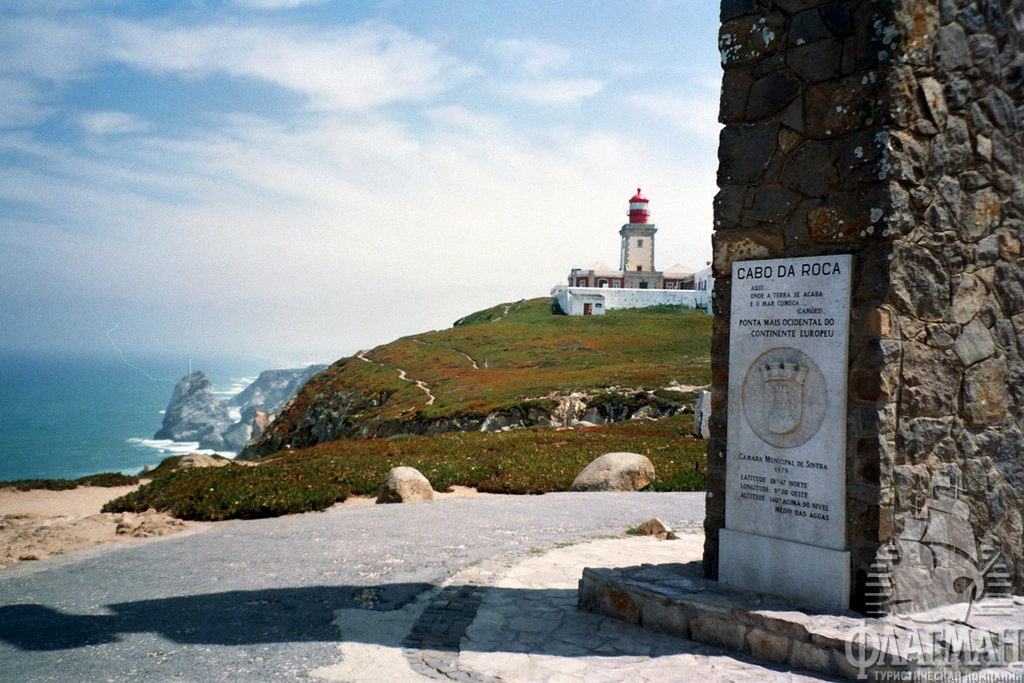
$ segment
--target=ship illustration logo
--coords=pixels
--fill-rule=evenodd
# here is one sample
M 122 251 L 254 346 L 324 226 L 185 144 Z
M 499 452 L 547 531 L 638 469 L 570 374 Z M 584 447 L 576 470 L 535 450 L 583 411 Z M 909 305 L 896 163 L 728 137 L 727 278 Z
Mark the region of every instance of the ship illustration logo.
M 895 615 L 923 623 L 936 623 L 943 618 L 930 619 L 922 613 L 942 605 L 957 605 L 960 619 L 967 622 L 972 613 L 990 615 L 1006 614 L 1012 607 L 1012 585 L 1005 559 L 999 550 L 985 542 L 978 542 L 969 521 L 969 507 L 959 498 L 962 491 L 959 478 L 941 476 L 933 479 L 930 496 L 906 519 L 902 530 L 897 537 L 880 548 L 868 576 L 866 596 L 869 612 Z

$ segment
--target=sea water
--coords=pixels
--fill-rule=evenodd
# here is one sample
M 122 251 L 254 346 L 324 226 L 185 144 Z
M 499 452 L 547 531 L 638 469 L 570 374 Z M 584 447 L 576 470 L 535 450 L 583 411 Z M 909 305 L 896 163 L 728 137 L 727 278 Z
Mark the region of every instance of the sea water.
M 145 465 L 157 465 L 164 457 L 196 451 L 199 444 L 152 440 L 151 436 L 159 429 L 175 383 L 191 370 L 201 370 L 209 377 L 218 398 L 227 398 L 245 387 L 261 370 L 288 366 L 268 359 L 250 358 L 143 356 L 123 360 L 113 348 L 108 354 L 66 355 L 55 353 L 0 353 L 0 481 L 30 478 L 73 478 L 101 472 L 138 473 Z

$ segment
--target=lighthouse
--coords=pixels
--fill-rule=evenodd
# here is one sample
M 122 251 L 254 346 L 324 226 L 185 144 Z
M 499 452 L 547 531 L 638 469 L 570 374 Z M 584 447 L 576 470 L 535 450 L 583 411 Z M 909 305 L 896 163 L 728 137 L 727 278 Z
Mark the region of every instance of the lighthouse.
M 650 213 L 648 207 L 649 200 L 642 194 L 642 190 L 638 186 L 637 192 L 629 201 L 629 212 L 628 210 L 629 223 L 634 224 L 648 224 Z
M 628 223 L 622 226 L 619 232 L 621 237 L 620 262 L 620 270 L 623 271 L 624 287 L 646 289 L 650 287 L 661 287 L 661 274 L 654 270 L 654 237 L 657 230 L 655 225 L 650 222 L 649 200 L 643 195 L 642 190 L 638 186 L 636 194 L 629 198 Z
M 602 262 L 596 262 L 587 267 L 575 267 L 570 270 L 567 285 L 558 285 L 551 291 L 558 309 L 568 315 L 601 315 L 607 310 L 619 308 L 639 308 L 661 304 L 680 305 L 710 309 L 710 287 L 695 290 L 695 273 L 678 263 L 662 273 L 654 268 L 654 239 L 657 227 L 650 221 L 649 201 L 639 187 L 628 203 L 628 223 L 621 226 L 620 267 L 616 270 Z M 710 284 L 710 267 L 701 272 L 704 285 Z

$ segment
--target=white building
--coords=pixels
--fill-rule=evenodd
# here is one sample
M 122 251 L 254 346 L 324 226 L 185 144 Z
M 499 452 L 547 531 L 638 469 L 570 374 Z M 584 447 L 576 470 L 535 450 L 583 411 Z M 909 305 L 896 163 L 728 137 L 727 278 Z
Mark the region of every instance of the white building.
M 695 308 L 707 309 L 710 303 L 710 292 L 696 290 L 662 289 L 603 288 L 595 287 L 566 287 L 554 294 L 554 300 L 566 315 L 600 315 L 609 310 L 628 308 L 640 308 L 657 305 L 679 305 Z
M 563 312 L 568 315 L 598 315 L 615 308 L 637 308 L 662 304 L 682 305 L 710 309 L 710 289 L 699 290 L 695 285 L 695 272 L 678 264 L 663 272 L 655 269 L 655 240 L 656 226 L 649 222 L 648 200 L 637 187 L 637 192 L 629 201 L 629 222 L 621 227 L 620 266 L 617 271 L 600 261 L 585 268 L 573 268 L 568 277 L 568 286 L 560 285 L 552 290 L 552 295 Z

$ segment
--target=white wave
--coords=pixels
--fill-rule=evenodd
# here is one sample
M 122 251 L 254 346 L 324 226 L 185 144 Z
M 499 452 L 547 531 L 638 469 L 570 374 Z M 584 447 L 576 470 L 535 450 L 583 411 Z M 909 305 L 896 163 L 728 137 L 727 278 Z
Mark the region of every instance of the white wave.
M 161 410 L 160 409 L 159 414 L 166 414 L 166 410 Z
M 197 453 L 210 455 L 217 454 L 229 458 L 234 458 L 237 454 L 236 452 L 208 449 L 201 449 L 198 442 L 183 442 L 161 439 L 128 438 L 127 442 L 136 446 L 154 449 L 161 453 L 166 454 L 166 457 L 177 455 L 184 455 L 192 453 Z
M 240 408 L 236 407 L 230 407 L 228 413 L 229 411 L 229 416 L 232 421 L 237 422 L 241 420 L 241 412 Z

